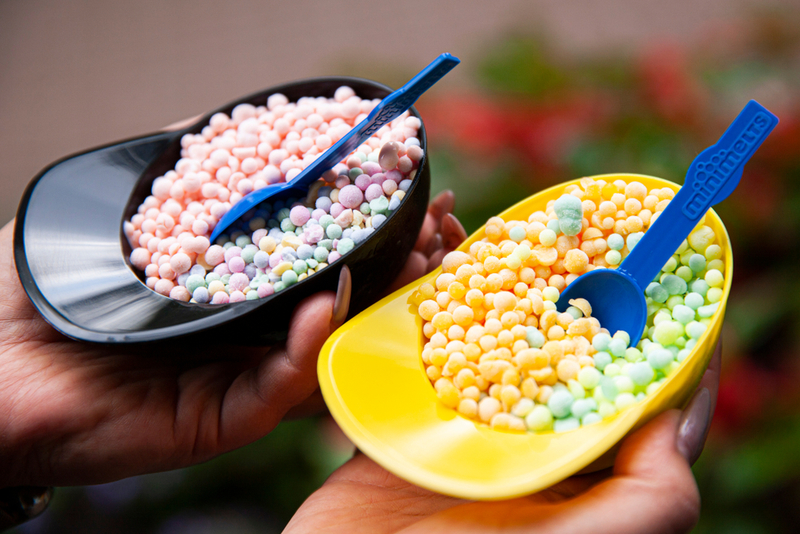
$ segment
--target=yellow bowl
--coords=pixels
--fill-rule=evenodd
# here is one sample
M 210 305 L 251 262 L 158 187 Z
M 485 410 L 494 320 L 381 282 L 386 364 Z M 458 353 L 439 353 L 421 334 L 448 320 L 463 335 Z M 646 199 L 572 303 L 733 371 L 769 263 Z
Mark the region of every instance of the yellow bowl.
M 421 320 L 409 304 L 409 298 L 422 282 L 431 281 L 440 273 L 438 269 L 390 295 L 358 315 L 335 332 L 323 347 L 318 362 L 318 375 L 322 393 L 335 420 L 358 448 L 387 470 L 412 483 L 437 492 L 466 499 L 487 500 L 511 498 L 539 491 L 583 470 L 597 469 L 611 464 L 619 441 L 665 409 L 683 407 L 688 401 L 707 367 L 719 336 L 732 278 L 732 258 L 729 237 L 719 217 L 710 210 L 705 223 L 714 230 L 726 265 L 724 293 L 719 310 L 691 353 L 659 389 L 644 400 L 599 423 L 563 433 L 514 433 L 497 431 L 468 419 L 440 403 L 426 375 L 421 358 L 422 345 Z M 499 214 L 504 220 L 525 220 L 532 211 L 545 209 L 547 202 L 561 196 L 565 187 L 579 182 L 575 180 L 548 189 L 528 198 Z M 594 177 L 609 180 L 640 181 L 648 187 L 670 187 L 677 190 L 680 186 L 659 178 L 630 174 L 608 174 Z M 484 237 L 483 226 L 460 245 L 459 250 L 467 251 L 471 243 Z

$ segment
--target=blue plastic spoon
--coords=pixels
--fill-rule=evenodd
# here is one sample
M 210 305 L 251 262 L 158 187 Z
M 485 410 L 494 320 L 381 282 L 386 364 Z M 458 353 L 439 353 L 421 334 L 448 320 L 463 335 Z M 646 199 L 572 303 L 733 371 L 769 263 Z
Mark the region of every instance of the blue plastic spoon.
M 383 99 L 362 122 L 357 125 L 316 159 L 290 182 L 275 184 L 250 193 L 231 208 L 221 219 L 215 227 L 211 235 L 211 243 L 229 227 L 247 212 L 262 202 L 277 195 L 286 193 L 301 197 L 305 197 L 311 184 L 320 178 L 323 173 L 331 168 L 370 137 L 379 129 L 405 112 L 424 93 L 461 61 L 449 53 L 443 53 L 403 86 Z
M 571 283 L 560 296 L 557 307 L 561 312 L 567 308 L 571 299 L 586 298 L 592 306 L 592 313 L 612 334 L 619 330 L 627 332 L 631 338 L 631 347 L 638 343 L 646 324 L 648 314 L 644 290 L 660 272 L 664 265 L 710 207 L 727 198 L 739 183 L 746 163 L 778 123 L 778 119 L 760 104 L 751 100 L 728 128 L 717 143 L 701 152 L 690 165 L 684 184 L 665 209 L 617 269 L 599 269 L 583 274 Z

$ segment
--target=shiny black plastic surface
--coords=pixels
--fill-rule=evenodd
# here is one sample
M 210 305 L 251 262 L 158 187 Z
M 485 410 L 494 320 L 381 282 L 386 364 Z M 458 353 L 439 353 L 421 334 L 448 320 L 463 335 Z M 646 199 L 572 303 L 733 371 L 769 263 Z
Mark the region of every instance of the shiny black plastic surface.
M 174 166 L 180 154 L 180 137 L 187 132 L 198 133 L 216 111 L 229 113 L 238 103 L 265 104 L 267 96 L 279 91 L 293 101 L 302 96 L 332 96 L 338 86 L 349 85 L 363 98 L 384 98 L 392 89 L 372 81 L 345 77 L 310 79 L 270 88 L 212 111 L 193 125 L 179 132 L 160 133 L 103 147 L 66 158 L 45 169 L 28 186 L 18 210 L 14 239 L 15 259 L 21 282 L 35 306 L 48 322 L 64 334 L 79 340 L 106 343 L 141 343 L 187 336 L 189 340 L 200 342 L 219 341 L 233 337 L 238 343 L 265 344 L 285 337 L 292 311 L 303 298 L 320 291 L 336 289 L 340 268 L 348 264 L 353 274 L 353 294 L 350 311 L 351 316 L 379 299 L 401 269 L 412 249 L 426 212 L 430 189 L 430 172 L 426 153 L 412 186 L 401 205 L 376 232 L 337 262 L 299 283 L 265 299 L 220 305 L 189 304 L 169 299 L 148 289 L 128 261 L 130 249 L 121 231 L 123 221 L 129 219 L 149 192 L 153 180 Z M 422 148 L 426 148 L 424 125 L 420 132 Z

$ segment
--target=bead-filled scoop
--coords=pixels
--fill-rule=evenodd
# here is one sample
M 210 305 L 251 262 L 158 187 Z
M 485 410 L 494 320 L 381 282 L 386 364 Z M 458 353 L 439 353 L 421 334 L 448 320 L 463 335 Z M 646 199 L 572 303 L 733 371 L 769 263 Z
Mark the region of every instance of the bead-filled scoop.
M 729 196 L 741 179 L 744 166 L 778 123 L 777 117 L 755 101 L 750 101 L 729 127 L 717 143 L 701 152 L 690 165 L 683 186 L 663 212 L 616 270 L 599 269 L 583 274 L 570 284 L 561 295 L 558 304 L 559 311 L 566 310 L 571 299 L 584 298 L 591 303 L 594 315 L 612 333 L 621 330 L 630 334 L 632 346 L 639 341 L 647 320 L 647 308 L 644 293 L 662 267 L 709 209 Z

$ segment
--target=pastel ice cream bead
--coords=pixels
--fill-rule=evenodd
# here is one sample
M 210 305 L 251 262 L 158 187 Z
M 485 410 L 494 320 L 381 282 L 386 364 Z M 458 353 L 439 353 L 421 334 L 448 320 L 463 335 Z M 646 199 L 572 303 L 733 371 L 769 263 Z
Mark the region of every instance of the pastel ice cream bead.
M 334 218 L 338 217 L 346 208 L 342 205 L 340 203 L 336 202 L 331 207 L 330 211 L 330 215 Z
M 296 206 L 291 209 L 289 217 L 292 223 L 296 226 L 302 226 L 307 223 L 311 216 L 310 210 L 304 206 Z
M 339 197 L 339 201 L 344 208 L 355 209 L 362 203 L 364 196 L 361 189 L 356 185 L 346 185 L 340 192 Z
M 328 256 L 327 261 L 328 265 L 336 261 L 341 257 L 341 253 L 337 251 L 332 251 Z
M 369 185 L 364 193 L 364 197 L 368 203 L 378 198 L 382 197 L 384 193 L 381 185 L 374 183 Z

